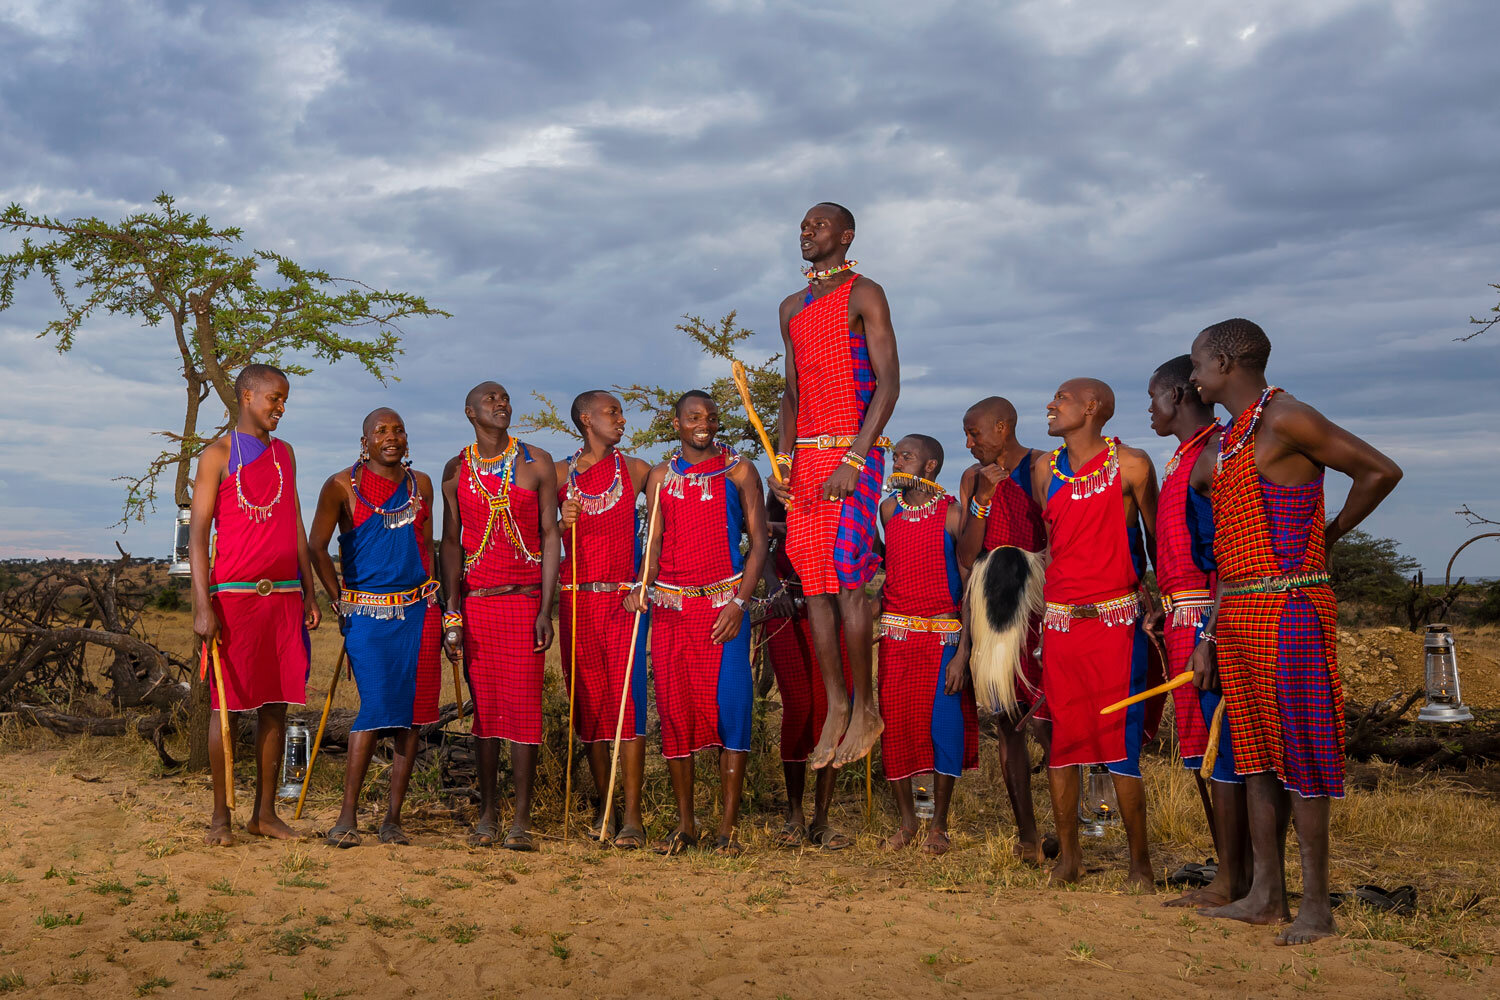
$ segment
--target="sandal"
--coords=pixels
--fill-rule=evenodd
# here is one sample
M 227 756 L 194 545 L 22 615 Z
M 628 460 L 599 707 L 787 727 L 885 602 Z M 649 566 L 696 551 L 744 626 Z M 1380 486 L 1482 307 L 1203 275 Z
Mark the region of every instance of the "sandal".
M 532 831 L 517 827 L 513 827 L 507 833 L 501 845 L 504 849 L 523 852 L 533 852 L 539 850 Z
M 653 849 L 656 854 L 668 857 L 674 857 L 698 845 L 698 837 L 675 829 L 663 840 L 659 842 Z
M 336 825 L 327 831 L 323 838 L 328 845 L 341 849 L 346 849 L 361 845 L 361 841 L 356 825 Z
M 740 856 L 744 853 L 745 849 L 739 841 L 730 836 L 722 835 L 716 838 L 713 853 L 716 857 L 727 858 L 735 858 Z
M 840 851 L 853 846 L 855 842 L 853 838 L 846 834 L 833 830 L 828 824 L 808 828 L 808 841 L 826 851 Z
M 1373 884 L 1358 885 L 1350 892 L 1335 892 L 1330 894 L 1331 905 L 1337 907 L 1349 902 L 1358 902 L 1377 910 L 1388 912 L 1403 916 L 1415 914 L 1417 896 L 1415 888 L 1409 884 L 1388 890 Z
M 898 827 L 897 831 L 885 840 L 882 846 L 885 851 L 892 852 L 906 848 L 916 840 L 916 831 L 909 831 Z
M 808 829 L 805 825 L 787 820 L 776 834 L 772 835 L 770 841 L 771 845 L 778 848 L 793 849 L 800 847 L 808 836 Z
M 1169 876 L 1166 881 L 1168 886 L 1184 888 L 1200 888 L 1208 886 L 1217 874 L 1218 866 L 1212 859 L 1206 859 L 1205 864 L 1189 863 L 1185 864 Z
M 947 834 L 934 828 L 930 830 L 928 835 L 923 845 L 923 852 L 931 856 L 940 856 L 946 854 L 950 848 L 951 842 Z
M 476 825 L 473 831 L 467 838 L 468 845 L 472 847 L 491 847 L 495 845 L 498 834 L 498 827 L 494 821 L 482 821 Z
M 386 822 L 379 827 L 378 838 L 380 843 L 408 846 L 412 843 L 399 823 Z
M 615 848 L 623 850 L 635 850 L 643 848 L 646 843 L 645 830 L 638 826 L 625 825 L 612 842 Z
M 615 837 L 619 825 L 614 821 L 614 817 L 609 817 L 607 824 L 604 817 L 598 817 L 590 823 L 584 836 L 588 839 L 598 842 L 607 842 Z M 601 834 L 601 829 L 607 825 L 609 831 Z

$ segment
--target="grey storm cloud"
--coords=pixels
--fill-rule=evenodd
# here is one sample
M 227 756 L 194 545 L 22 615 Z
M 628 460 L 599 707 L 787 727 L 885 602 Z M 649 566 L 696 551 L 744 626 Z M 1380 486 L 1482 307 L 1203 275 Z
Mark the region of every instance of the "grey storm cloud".
M 730 2 L 628 5 L 0 2 L 0 199 L 52 214 L 123 217 L 165 188 L 187 208 L 245 229 L 247 243 L 374 284 L 420 293 L 455 316 L 410 327 L 397 381 L 383 388 L 349 365 L 298 380 L 282 430 L 298 449 L 303 499 L 355 451 L 360 416 L 377 405 L 396 405 L 411 426 L 417 463 L 432 470 L 466 441 L 461 395 L 482 376 L 502 379 L 523 408 L 532 389 L 565 401 L 581 388 L 640 379 L 689 386 L 715 375 L 671 328 L 683 314 L 739 313 L 761 358 L 779 350 L 774 307 L 798 283 L 795 223 L 808 203 L 832 197 L 856 210 L 862 269 L 888 290 L 906 375 L 892 430 L 925 430 L 961 454 L 960 413 L 971 399 L 999 391 L 1017 402 L 1027 442 L 1043 445 L 1042 404 L 1063 377 L 1088 373 L 1110 380 L 1122 400 L 1116 433 L 1165 457 L 1144 420 L 1145 378 L 1206 324 L 1236 314 L 1259 320 L 1273 337 L 1272 377 L 1399 459 L 1409 476 L 1368 526 L 1435 568 L 1468 532 L 1451 510 L 1497 497 L 1496 341 L 1452 342 L 1493 299 L 1500 220 L 1492 182 L 1500 154 L 1500 69 L 1489 50 L 1500 16 L 1490 2 L 1240 2 L 943 4 Z M 105 553 L 118 533 L 119 483 L 156 449 L 150 432 L 173 425 L 181 402 L 168 341 L 115 319 L 94 320 L 65 357 L 33 337 L 53 311 L 39 284 L 1 316 L 0 553 Z M 125 547 L 155 554 L 167 535 L 163 515 L 126 535 Z M 1500 558 L 1473 550 L 1472 572 L 1500 572 Z

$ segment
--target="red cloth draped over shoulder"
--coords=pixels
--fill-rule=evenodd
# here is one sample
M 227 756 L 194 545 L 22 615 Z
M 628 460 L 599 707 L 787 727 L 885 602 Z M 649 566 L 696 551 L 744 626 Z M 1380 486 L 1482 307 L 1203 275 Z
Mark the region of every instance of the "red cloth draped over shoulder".
M 1179 446 L 1161 482 L 1155 527 L 1157 584 L 1164 596 L 1190 591 L 1211 592 L 1214 580 L 1193 559 L 1193 538 L 1187 519 L 1191 473 L 1212 434 L 1206 433 Z M 1208 736 L 1197 689 L 1190 685 L 1173 691 L 1174 709 L 1180 754 L 1185 758 L 1201 756 L 1205 751 Z M 1167 613 L 1163 626 L 1168 678 L 1183 672 L 1197 642 L 1198 624 L 1176 625 L 1173 614 Z

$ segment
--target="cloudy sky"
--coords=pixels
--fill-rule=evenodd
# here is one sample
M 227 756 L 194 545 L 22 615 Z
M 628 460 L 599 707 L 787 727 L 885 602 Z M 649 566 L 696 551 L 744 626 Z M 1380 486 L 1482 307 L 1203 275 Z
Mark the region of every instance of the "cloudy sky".
M 861 270 L 886 286 L 903 358 L 903 392 L 891 428 L 932 432 L 949 447 L 951 485 L 966 462 L 958 420 L 969 400 L 1001 392 L 1019 405 L 1023 441 L 1044 444 L 1043 402 L 1065 376 L 1104 377 L 1122 398 L 1115 432 L 1165 459 L 1144 418 L 1146 377 L 1208 323 L 1239 314 L 1258 320 L 1273 338 L 1272 378 L 1394 456 L 1408 475 L 1367 526 L 1437 570 L 1469 531 L 1451 511 L 1466 502 L 1500 517 L 1496 396 L 1500 334 L 1462 345 L 1468 318 L 1495 305 L 1500 274 L 1500 99 L 1500 9 L 1489 1 L 1349 0 L 1233 2 L 1084 3 L 724 2 L 647 4 L 183 3 L 0 0 L 0 199 L 46 214 L 121 219 L 166 189 L 187 209 L 245 229 L 245 243 L 378 285 L 424 294 L 454 318 L 410 324 L 397 382 L 383 389 L 350 364 L 296 382 L 281 432 L 298 450 L 305 505 L 325 475 L 355 457 L 360 416 L 377 404 L 396 405 L 408 421 L 418 466 L 433 470 L 468 439 L 461 396 L 481 376 L 567 399 L 583 387 L 644 379 L 687 387 L 715 376 L 672 328 L 681 315 L 739 313 L 762 357 L 778 349 L 776 303 L 799 285 L 796 223 L 809 203 L 832 198 L 856 211 Z M 125 475 L 157 451 L 150 433 L 181 420 L 171 335 L 105 317 L 91 321 L 68 356 L 34 337 L 55 311 L 44 286 L 32 282 L 0 318 L 0 554 L 109 553 Z M 164 554 L 169 511 L 123 536 L 137 554 Z M 1470 548 L 1462 571 L 1500 574 L 1500 546 Z

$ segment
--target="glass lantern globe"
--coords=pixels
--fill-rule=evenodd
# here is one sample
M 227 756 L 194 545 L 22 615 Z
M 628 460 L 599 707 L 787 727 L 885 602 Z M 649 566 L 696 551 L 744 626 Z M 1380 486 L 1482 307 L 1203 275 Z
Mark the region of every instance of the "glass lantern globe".
M 1080 765 L 1080 784 L 1079 817 L 1082 835 L 1098 837 L 1103 836 L 1109 827 L 1120 824 L 1119 807 L 1112 776 L 1105 764 Z
M 1455 649 L 1451 630 L 1448 625 L 1439 623 L 1427 626 L 1424 644 L 1426 702 L 1419 712 L 1419 721 L 1441 723 L 1458 723 L 1472 720 L 1472 712 L 1462 703 Z
M 279 786 L 277 792 L 278 799 L 295 800 L 300 797 L 301 788 L 307 773 L 309 760 L 311 735 L 308 726 L 300 723 L 288 723 L 285 730 L 284 749 Z
M 171 558 L 167 574 L 172 577 L 187 577 L 191 575 L 189 548 L 191 509 L 185 506 L 178 508 L 174 524 Z

